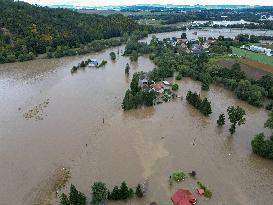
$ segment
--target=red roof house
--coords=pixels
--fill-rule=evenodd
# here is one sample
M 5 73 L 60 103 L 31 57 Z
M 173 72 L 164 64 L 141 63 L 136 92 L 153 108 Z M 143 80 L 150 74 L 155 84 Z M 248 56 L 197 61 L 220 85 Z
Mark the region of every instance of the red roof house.
M 191 205 L 196 202 L 197 199 L 196 198 L 189 190 L 179 189 L 172 195 L 171 199 L 174 205 Z
M 164 84 L 160 82 L 153 84 L 150 85 L 153 90 L 159 93 L 163 93 L 164 91 Z

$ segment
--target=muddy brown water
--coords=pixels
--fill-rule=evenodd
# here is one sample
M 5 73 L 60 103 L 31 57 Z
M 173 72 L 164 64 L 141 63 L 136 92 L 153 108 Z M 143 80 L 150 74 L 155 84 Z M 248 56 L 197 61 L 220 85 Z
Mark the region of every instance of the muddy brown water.
M 147 195 L 141 200 L 133 200 L 119 204 L 148 204 L 153 201 L 163 205 L 171 204 L 170 197 L 176 188 L 186 188 L 192 190 L 196 187 L 196 180 L 188 178 L 183 182 L 169 186 L 168 179 L 170 174 L 179 168 L 186 172 L 197 171 L 197 178 L 209 187 L 213 193 L 213 197 L 209 201 L 199 196 L 198 204 L 232 205 L 273 204 L 273 162 L 262 159 L 251 153 L 250 141 L 257 132 L 270 132 L 262 127 L 268 114 L 265 110 L 256 108 L 236 99 L 232 93 L 221 87 L 212 86 L 209 92 L 201 92 L 200 83 L 186 78 L 178 82 L 180 87 L 178 94 L 184 97 L 184 101 L 178 100 L 153 107 L 123 112 L 121 108 L 122 99 L 130 81 L 124 74 L 125 64 L 129 61 L 131 68 L 130 78 L 135 71 L 150 71 L 155 65 L 146 57 L 140 57 L 137 63 L 130 63 L 128 58 L 119 56 L 115 62 L 110 61 L 109 53 L 118 49 L 113 48 L 102 52 L 80 56 L 46 60 L 42 59 L 28 62 L 0 65 L 0 165 L 0 193 L 1 205 L 18 204 L 26 205 L 35 204 L 58 204 L 55 194 L 49 194 L 57 185 L 53 182 L 60 180 L 58 176 L 63 167 L 70 169 L 71 176 L 64 191 L 73 183 L 90 198 L 90 186 L 95 181 L 101 180 L 108 184 L 109 189 L 125 180 L 130 187 L 140 183 L 147 182 Z M 239 105 L 245 108 L 247 113 L 247 123 L 238 128 L 233 138 L 228 135 L 229 122 L 223 129 L 216 128 L 216 121 L 220 113 L 224 112 L 229 105 Z M 207 119 L 186 103 L 185 97 L 188 90 L 200 92 L 203 97 L 207 96 L 212 102 L 213 114 Z M 71 76 L 70 67 L 87 58 L 107 59 L 108 63 L 105 67 L 100 69 L 86 68 Z M 26 119 L 24 114 L 31 112 L 35 116 Z M 39 117 L 35 118 L 36 111 Z

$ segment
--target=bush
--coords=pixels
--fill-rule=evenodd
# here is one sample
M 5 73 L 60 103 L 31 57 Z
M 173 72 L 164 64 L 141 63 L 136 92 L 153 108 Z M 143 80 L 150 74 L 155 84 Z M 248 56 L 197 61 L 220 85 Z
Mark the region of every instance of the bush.
M 111 52 L 110 54 L 111 60 L 116 60 L 116 56 L 115 52 Z
M 212 196 L 212 192 L 204 185 L 199 181 L 196 183 L 198 184 L 200 188 L 204 189 L 205 192 L 204 195 L 206 198 L 211 198 Z
M 174 172 L 172 176 L 173 180 L 177 182 L 179 182 L 185 179 L 186 178 L 186 174 L 183 172 L 179 170 L 179 171 Z
M 209 90 L 209 84 L 206 80 L 205 82 L 202 82 L 201 87 L 201 89 L 206 91 Z
M 182 79 L 182 75 L 180 74 L 176 76 L 176 80 L 181 80 Z
M 173 91 L 177 91 L 179 88 L 178 84 L 174 83 L 176 84 L 172 84 L 172 89 Z
M 6 58 L 5 62 L 10 63 L 16 62 L 16 56 L 14 55 L 8 55 Z
M 220 127 L 224 125 L 225 123 L 225 116 L 222 112 L 222 114 L 220 114 L 218 119 L 217 122 L 218 126 Z
M 259 133 L 261 134 L 256 135 L 254 139 L 252 140 L 251 144 L 253 152 L 258 155 L 264 158 L 265 158 L 273 160 L 273 141 L 265 139 L 265 137 L 264 133 Z

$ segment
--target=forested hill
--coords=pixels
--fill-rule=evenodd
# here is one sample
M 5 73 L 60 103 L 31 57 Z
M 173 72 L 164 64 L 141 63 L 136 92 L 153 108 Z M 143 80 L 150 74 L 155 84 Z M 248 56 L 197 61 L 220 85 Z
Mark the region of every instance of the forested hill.
M 124 33 L 128 33 L 140 29 L 140 26 L 135 22 L 122 15 L 117 14 L 107 16 L 84 14 L 65 9 L 53 9 L 45 7 L 41 7 L 22 2 L 15 2 L 11 0 L 0 0 L 0 61 L 11 55 L 17 58 L 21 54 L 27 54 L 31 53 L 38 54 L 45 53 L 47 47 L 56 48 L 59 46 L 77 47 L 81 44 L 85 44 L 94 40 L 105 39 L 121 36 Z

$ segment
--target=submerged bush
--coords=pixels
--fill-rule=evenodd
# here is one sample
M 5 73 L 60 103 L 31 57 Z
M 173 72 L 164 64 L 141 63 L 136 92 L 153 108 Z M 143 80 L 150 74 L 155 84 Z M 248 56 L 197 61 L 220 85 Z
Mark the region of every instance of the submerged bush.
M 172 176 L 172 177 L 174 181 L 179 182 L 185 179 L 186 178 L 186 174 L 180 170 L 179 170 L 175 172 L 174 172 Z

